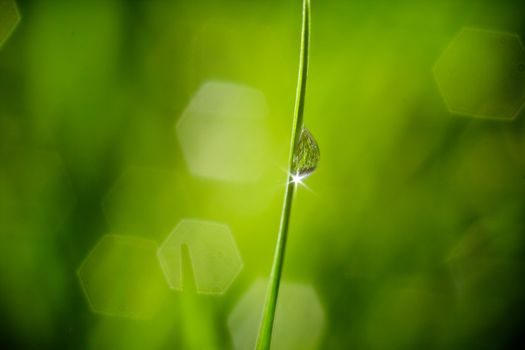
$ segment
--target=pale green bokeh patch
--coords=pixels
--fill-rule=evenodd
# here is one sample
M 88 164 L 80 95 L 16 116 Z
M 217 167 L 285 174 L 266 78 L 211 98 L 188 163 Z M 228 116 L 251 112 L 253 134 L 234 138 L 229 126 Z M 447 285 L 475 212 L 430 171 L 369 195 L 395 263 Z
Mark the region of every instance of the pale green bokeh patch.
M 266 120 L 268 109 L 265 97 L 259 90 L 243 85 L 223 82 L 211 81 L 204 84 L 196 93 L 176 124 L 176 133 L 181 145 L 184 157 L 190 170 L 194 175 L 205 178 L 227 181 L 254 182 L 261 176 L 267 164 L 266 159 L 268 148 L 268 126 Z
M 168 288 L 164 280 L 156 258 L 157 244 L 153 241 L 129 236 L 111 235 L 103 236 L 86 258 L 78 270 L 78 276 L 88 302 L 93 312 L 114 316 L 134 318 L 150 318 L 158 311 L 168 292 Z
M 464 28 L 451 42 L 438 60 L 434 68 L 435 77 L 446 104 L 452 113 L 475 117 L 503 119 L 508 120 L 515 118 L 525 103 L 525 50 L 517 34 L 469 28 Z
M 300 350 L 317 349 L 325 324 L 325 314 L 317 293 L 311 285 L 283 281 L 281 284 L 276 312 L 271 346 L 271 350 Z M 239 350 L 255 349 L 256 341 L 267 284 L 267 280 L 257 279 L 240 299 L 228 317 L 228 327 L 233 339 L 234 349 Z
M 175 228 L 158 249 L 158 257 L 166 278 L 171 288 L 179 291 L 183 289 L 182 262 L 182 246 L 186 245 L 189 251 L 197 292 L 203 294 L 223 294 L 229 287 L 243 268 L 243 262 L 235 241 L 228 226 L 222 224 L 200 220 L 183 219 Z

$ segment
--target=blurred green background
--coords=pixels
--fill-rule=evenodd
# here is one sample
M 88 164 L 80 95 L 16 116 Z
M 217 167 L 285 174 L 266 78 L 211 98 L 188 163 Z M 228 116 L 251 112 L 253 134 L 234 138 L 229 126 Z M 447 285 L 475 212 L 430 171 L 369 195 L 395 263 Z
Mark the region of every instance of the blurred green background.
M 21 21 L 0 49 L 0 330 L 5 348 L 56 349 L 232 349 L 232 336 L 227 324 L 228 315 L 256 279 L 268 275 L 279 223 L 297 74 L 301 0 L 205 1 L 76 1 L 17 1 Z M 524 256 L 525 230 L 525 115 L 518 115 L 513 122 L 462 117 L 449 113 L 431 71 L 439 56 L 464 26 L 514 33 L 525 39 L 524 1 L 449 0 L 432 2 L 411 0 L 385 1 L 312 0 L 312 38 L 305 122 L 319 143 L 321 154 L 320 168 L 306 182 L 311 191 L 301 187 L 295 198 L 283 279 L 313 286 L 325 313 L 318 349 L 496 349 L 519 348 L 525 308 Z M 126 235 L 161 243 L 182 218 L 195 218 L 228 224 L 244 262 L 243 269 L 223 296 L 196 295 L 188 277 L 184 292 L 168 292 L 155 314 L 146 320 L 107 316 L 92 312 L 76 272 L 104 234 Z M 269 140 L 262 176 L 255 182 L 226 182 L 192 176 L 174 127 L 199 88 L 209 80 L 230 82 L 260 90 L 266 99 Z M 110 291 L 113 285 L 134 290 L 142 285 L 139 277 L 115 275 L 102 289 Z M 0 12 L 0 21 L 8 22 L 7 12 Z

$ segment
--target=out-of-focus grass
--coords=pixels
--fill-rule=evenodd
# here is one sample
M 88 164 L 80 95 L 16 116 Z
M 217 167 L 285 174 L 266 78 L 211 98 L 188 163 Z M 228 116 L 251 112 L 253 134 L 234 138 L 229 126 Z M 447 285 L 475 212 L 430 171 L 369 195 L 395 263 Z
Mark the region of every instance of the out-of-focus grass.
M 280 168 L 285 168 L 296 77 L 300 1 L 271 1 L 127 2 L 116 1 L 66 2 L 62 1 L 18 2 L 22 21 L 0 49 L 0 306 L 2 336 L 13 346 L 30 348 L 113 349 L 231 348 L 226 321 L 230 311 L 256 278 L 267 274 L 270 265 L 286 174 Z M 509 123 L 457 117 L 448 112 L 432 76 L 432 67 L 444 48 L 463 26 L 513 32 L 525 39 L 524 6 L 521 1 L 358 2 L 340 0 L 313 2 L 315 14 L 308 93 L 308 127 L 314 131 L 324 155 L 318 171 L 307 183 L 313 192 L 299 190 L 296 200 L 283 279 L 313 284 L 324 306 L 327 324 L 320 349 L 422 349 L 505 348 L 520 336 L 523 309 L 524 179 L 524 115 Z M 161 242 L 176 223 L 187 216 L 227 223 L 236 239 L 245 268 L 223 298 L 172 293 L 156 317 L 144 322 L 92 314 L 75 275 L 78 267 L 103 234 L 135 235 Z M 173 127 L 199 86 L 211 79 L 248 85 L 260 90 L 267 99 L 272 155 L 265 176 L 257 183 L 233 184 L 191 177 Z M 124 189 L 102 210 L 128 169 L 139 168 L 174 174 L 174 200 L 148 195 L 148 179 Z M 144 200 L 144 218 L 138 217 L 140 201 L 125 203 L 136 194 Z

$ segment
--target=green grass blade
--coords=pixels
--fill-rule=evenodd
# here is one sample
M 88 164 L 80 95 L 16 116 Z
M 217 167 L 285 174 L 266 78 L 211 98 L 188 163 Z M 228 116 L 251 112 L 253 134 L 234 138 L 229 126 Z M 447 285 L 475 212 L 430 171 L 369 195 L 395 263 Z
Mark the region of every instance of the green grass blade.
M 285 193 L 280 225 L 272 267 L 270 278 L 263 310 L 261 323 L 259 333 L 257 340 L 257 350 L 269 350 L 272 336 L 272 332 L 283 265 L 294 192 L 295 192 L 296 183 L 292 181 L 292 165 L 293 159 L 300 137 L 303 124 L 303 116 L 305 100 L 307 75 L 308 69 L 308 59 L 310 36 L 310 0 L 303 0 L 302 28 L 298 79 L 292 129 L 289 163 L 288 167 L 289 173 Z

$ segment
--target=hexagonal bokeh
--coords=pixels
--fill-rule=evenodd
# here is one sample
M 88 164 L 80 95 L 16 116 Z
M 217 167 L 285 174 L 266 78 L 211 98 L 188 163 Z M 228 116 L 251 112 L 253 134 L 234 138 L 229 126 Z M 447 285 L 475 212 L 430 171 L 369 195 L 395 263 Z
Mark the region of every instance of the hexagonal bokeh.
M 324 310 L 314 289 L 311 285 L 295 283 L 282 282 L 280 289 L 274 324 L 271 348 L 273 350 L 317 349 L 323 331 L 325 320 Z M 256 342 L 266 290 L 267 280 L 258 279 L 244 295 L 232 311 L 228 319 L 228 327 L 233 339 L 234 348 L 238 350 L 255 349 Z
M 257 180 L 261 175 L 265 167 L 264 163 L 266 151 L 269 143 L 266 118 L 267 112 L 266 100 L 262 92 L 251 87 L 232 83 L 210 81 L 203 84 L 194 96 L 176 124 L 176 133 L 180 142 L 185 160 L 192 174 L 200 177 L 219 180 L 238 182 L 252 182 Z
M 158 257 L 168 283 L 172 289 L 182 290 L 182 246 L 186 245 L 189 252 L 197 292 L 203 294 L 222 294 L 226 291 L 242 269 L 243 262 L 229 227 L 223 224 L 199 220 L 183 219 L 175 228 L 162 244 L 158 251 Z
M 470 28 L 464 28 L 450 43 L 436 63 L 434 69 L 434 75 L 445 102 L 450 112 L 467 116 L 511 120 L 517 116 L 525 103 L 525 50 L 517 34 L 497 32 Z
M 93 312 L 114 316 L 134 318 L 149 318 L 158 310 L 162 302 L 169 291 L 156 258 L 157 245 L 154 241 L 130 236 L 110 235 L 105 235 L 96 245 L 81 265 L 78 271 L 78 276 L 86 297 Z
M 0 0 L 0 49 L 2 46 L 12 33 L 16 27 L 20 20 L 20 16 L 18 11 L 17 6 L 14 0 Z

